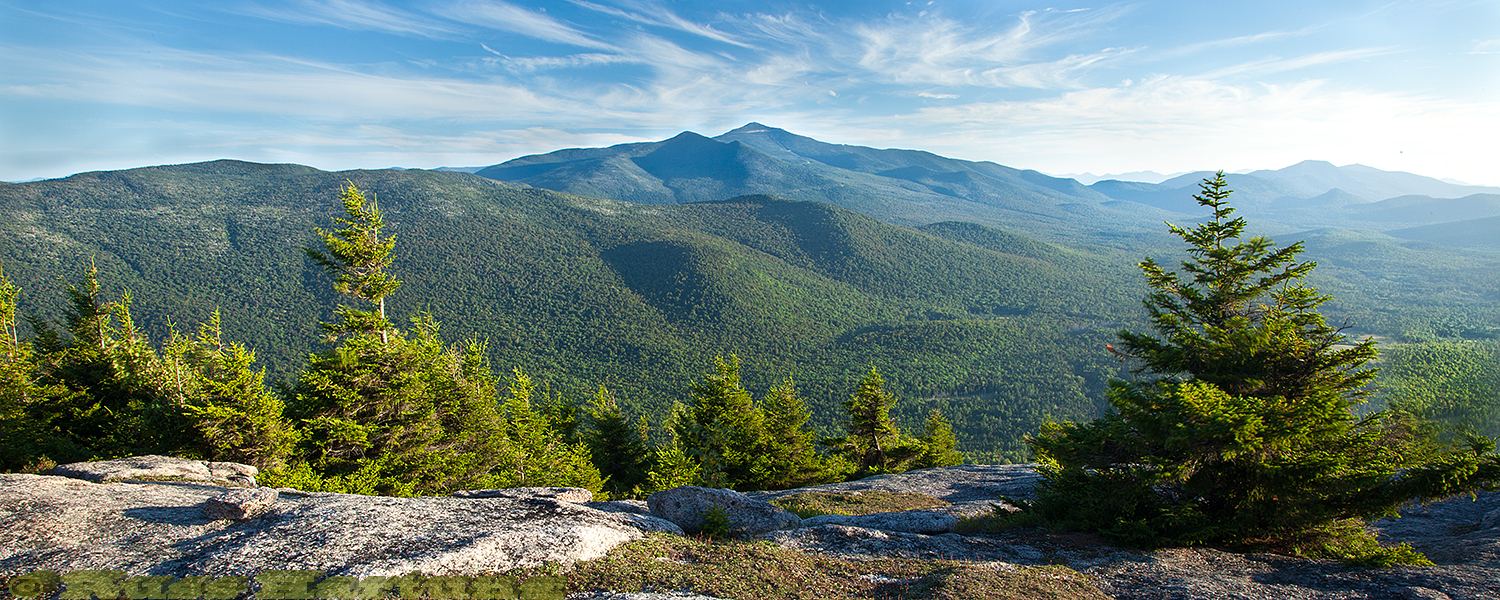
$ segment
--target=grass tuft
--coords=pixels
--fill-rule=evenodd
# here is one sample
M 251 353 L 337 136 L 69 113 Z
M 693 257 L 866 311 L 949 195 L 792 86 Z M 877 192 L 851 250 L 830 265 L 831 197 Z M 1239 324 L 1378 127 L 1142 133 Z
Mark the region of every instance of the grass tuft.
M 627 592 L 660 592 L 685 591 L 732 600 L 834 600 L 879 598 L 898 599 L 939 598 L 944 600 L 1081 598 L 1087 600 L 1107 598 L 1084 576 L 1063 566 L 1019 567 L 1003 563 L 974 563 L 904 559 L 850 560 L 800 553 L 763 541 L 713 541 L 657 534 L 616 548 L 601 559 L 578 563 L 568 577 L 570 593 L 602 591 Z
M 879 491 L 856 491 L 852 492 L 808 492 L 787 496 L 770 502 L 803 518 L 827 514 L 844 515 L 862 515 L 887 512 L 896 512 L 945 506 L 949 503 L 925 494 Z

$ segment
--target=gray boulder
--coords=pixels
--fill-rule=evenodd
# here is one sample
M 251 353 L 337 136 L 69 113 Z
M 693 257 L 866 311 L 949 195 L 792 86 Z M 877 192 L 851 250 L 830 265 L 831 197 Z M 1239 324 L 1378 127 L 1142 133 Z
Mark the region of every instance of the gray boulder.
M 958 521 L 956 516 L 925 510 L 898 512 L 876 513 L 864 515 L 818 515 L 803 520 L 804 527 L 832 524 L 895 532 L 927 534 L 939 534 L 951 532 Z
M 228 491 L 207 500 L 202 507 L 205 516 L 211 519 L 243 520 L 255 517 L 268 511 L 277 501 L 279 494 L 275 489 L 264 487 L 249 489 L 237 489 Z
M 594 493 L 586 489 L 573 487 L 524 487 L 522 488 L 467 490 L 454 492 L 450 495 L 459 498 L 478 498 L 547 499 L 563 502 L 578 503 L 585 503 L 591 501 Z
M 256 487 L 257 468 L 249 465 L 225 462 L 211 462 L 156 455 L 146 455 L 104 461 L 82 462 L 59 465 L 50 470 L 47 474 L 100 483 L 131 481 L 183 481 L 230 487 Z
M 92 483 L 64 477 L 0 473 L 0 575 L 17 575 L 44 569 L 62 572 L 90 569 L 114 569 L 140 575 L 250 575 L 271 570 L 319 570 L 331 575 L 374 576 L 420 572 L 449 575 L 473 575 L 597 558 L 621 543 L 641 538 L 651 530 L 649 517 L 630 518 L 556 500 L 495 498 L 464 499 L 448 497 L 399 498 L 330 494 L 281 494 L 273 506 L 257 518 L 236 521 L 209 518 L 204 505 L 224 492 L 223 488 L 191 483 Z
M 727 518 L 729 533 L 739 536 L 752 536 L 778 530 L 801 527 L 801 519 L 788 511 L 764 501 L 755 500 L 733 490 L 706 488 L 694 486 L 683 486 L 651 495 L 647 501 L 652 515 L 675 523 L 688 533 L 699 533 L 705 524 L 705 516 L 713 509 L 723 510 Z

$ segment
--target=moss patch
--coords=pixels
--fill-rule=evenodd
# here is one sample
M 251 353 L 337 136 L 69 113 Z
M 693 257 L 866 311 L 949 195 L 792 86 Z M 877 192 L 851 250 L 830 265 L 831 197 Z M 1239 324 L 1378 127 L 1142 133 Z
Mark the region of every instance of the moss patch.
M 856 561 L 799 553 L 764 542 L 717 541 L 661 535 L 656 535 L 617 547 L 601 559 L 577 563 L 567 577 L 570 593 L 594 591 L 637 592 L 646 591 L 665 592 L 681 590 L 732 600 L 831 600 L 881 598 L 902 599 L 933 598 L 952 600 L 1026 598 L 1107 598 L 1084 575 L 1060 566 L 1018 567 L 1012 565 L 894 559 Z
M 945 506 L 949 503 L 925 494 L 878 491 L 856 491 L 852 492 L 807 492 L 784 497 L 771 502 L 803 518 L 826 514 L 849 515 L 862 515 L 886 512 L 896 512 Z

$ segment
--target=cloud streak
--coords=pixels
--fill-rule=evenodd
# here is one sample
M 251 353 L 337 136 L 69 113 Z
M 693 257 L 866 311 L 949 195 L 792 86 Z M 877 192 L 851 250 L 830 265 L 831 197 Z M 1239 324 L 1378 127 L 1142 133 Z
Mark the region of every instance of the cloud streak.
M 456 4 L 445 7 L 438 12 L 444 16 L 457 21 L 466 22 L 496 30 L 509 32 L 544 41 L 573 46 L 605 50 L 615 50 L 614 46 L 598 39 L 568 24 L 544 14 L 498 0 L 464 0 Z
M 227 10 L 243 15 L 290 23 L 308 25 L 328 25 L 348 29 L 379 31 L 389 33 L 437 38 L 452 37 L 460 31 L 461 27 L 377 2 L 361 0 L 303 0 L 289 7 L 269 7 L 261 5 L 251 5 L 238 9 L 231 7 Z

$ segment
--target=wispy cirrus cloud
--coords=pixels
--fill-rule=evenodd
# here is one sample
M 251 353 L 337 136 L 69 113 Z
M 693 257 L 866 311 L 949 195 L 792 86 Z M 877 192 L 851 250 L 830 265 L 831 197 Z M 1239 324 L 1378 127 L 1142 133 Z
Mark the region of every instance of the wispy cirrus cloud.
M 396 34 L 429 37 L 450 37 L 462 30 L 459 25 L 442 21 L 410 11 L 369 0 L 301 0 L 289 6 L 273 7 L 257 4 L 242 7 L 228 6 L 225 10 L 243 15 L 296 24 L 319 25 L 330 25 L 343 28 L 379 31 Z
M 457 3 L 440 8 L 437 12 L 448 18 L 489 28 L 518 34 L 535 39 L 567 45 L 605 50 L 616 50 L 615 46 L 583 31 L 570 24 L 542 13 L 499 0 L 463 0 Z
M 923 14 L 855 25 L 850 29 L 861 53 L 857 62 L 869 76 L 903 84 L 970 85 L 992 87 L 1077 88 L 1074 75 L 1084 68 L 1127 52 L 1123 49 L 1107 48 L 1096 52 L 1072 54 L 1058 59 L 1041 58 L 1044 49 L 1065 40 L 1080 36 L 1118 16 L 1119 11 L 1064 12 L 1060 11 L 1032 12 L 1017 14 L 1012 24 L 998 32 L 990 27 L 982 28 L 939 15 Z
M 663 6 L 643 3 L 629 3 L 633 11 L 582 0 L 570 0 L 574 4 L 604 14 L 641 24 L 670 28 L 712 40 L 745 48 L 753 47 L 727 33 L 716 30 L 712 26 L 690 21 L 681 17 L 676 13 Z
M 1211 79 L 1248 76 L 1262 76 L 1322 65 L 1358 60 L 1395 53 L 1400 51 L 1392 48 L 1359 48 L 1346 50 L 1322 52 L 1288 58 L 1275 57 L 1246 62 L 1215 70 L 1205 75 Z

